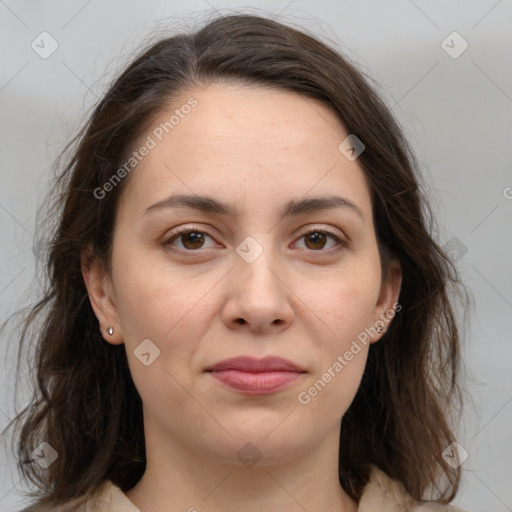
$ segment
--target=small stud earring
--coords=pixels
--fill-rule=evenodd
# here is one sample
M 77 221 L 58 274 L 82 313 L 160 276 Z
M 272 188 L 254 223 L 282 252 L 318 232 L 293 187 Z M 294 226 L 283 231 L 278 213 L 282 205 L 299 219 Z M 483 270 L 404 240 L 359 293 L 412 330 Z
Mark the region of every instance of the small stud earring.
M 110 325 L 107 329 L 107 331 L 109 335 L 113 335 L 114 331 L 113 327 L 111 326 Z
M 383 328 L 379 326 L 379 327 L 376 328 L 376 330 L 379 334 L 382 333 L 383 329 Z

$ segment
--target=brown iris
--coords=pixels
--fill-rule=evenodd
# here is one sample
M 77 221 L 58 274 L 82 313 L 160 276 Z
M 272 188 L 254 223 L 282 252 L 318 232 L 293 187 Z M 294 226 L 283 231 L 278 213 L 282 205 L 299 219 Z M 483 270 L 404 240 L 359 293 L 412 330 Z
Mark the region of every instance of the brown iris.
M 316 231 L 309 234 L 305 235 L 306 242 L 306 246 L 311 249 L 322 249 L 325 245 L 327 237 L 326 234 L 318 231 Z M 312 247 L 308 246 L 309 241 L 310 242 L 315 245 Z M 316 245 L 316 244 L 320 244 L 321 246 Z
M 197 249 L 201 247 L 204 243 L 204 236 L 201 232 L 192 231 L 186 234 L 181 235 L 182 242 L 184 247 L 188 249 Z

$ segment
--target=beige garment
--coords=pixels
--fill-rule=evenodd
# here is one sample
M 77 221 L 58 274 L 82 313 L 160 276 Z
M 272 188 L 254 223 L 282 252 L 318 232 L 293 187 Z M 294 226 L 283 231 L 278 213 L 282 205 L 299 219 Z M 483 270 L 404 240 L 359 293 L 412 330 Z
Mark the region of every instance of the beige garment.
M 392 479 L 373 464 L 369 480 L 363 491 L 358 508 L 358 512 L 466 512 L 461 509 L 451 505 L 445 505 L 430 503 L 419 503 L 410 496 L 401 482 Z M 80 512 L 141 512 L 118 487 L 108 480 L 98 495 L 88 501 L 80 508 Z M 71 510 L 66 506 L 63 510 Z
M 461 509 L 452 505 L 435 504 L 427 502 L 421 503 L 413 499 L 407 492 L 402 483 L 389 477 L 389 476 L 374 465 L 373 465 L 369 480 L 364 489 L 359 503 L 358 512 L 467 512 Z

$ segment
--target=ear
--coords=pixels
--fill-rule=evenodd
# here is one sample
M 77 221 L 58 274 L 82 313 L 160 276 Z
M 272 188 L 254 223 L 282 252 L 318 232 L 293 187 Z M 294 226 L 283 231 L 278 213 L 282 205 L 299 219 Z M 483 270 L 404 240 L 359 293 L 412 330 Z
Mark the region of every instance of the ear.
M 401 307 L 398 303 L 402 281 L 402 272 L 400 262 L 396 259 L 392 259 L 390 265 L 388 274 L 383 281 L 377 303 L 375 309 L 373 320 L 373 326 L 375 330 L 381 326 L 382 332 L 378 332 L 371 338 L 371 343 L 378 341 L 384 335 L 396 312 L 400 311 Z
M 114 298 L 113 289 L 110 276 L 104 266 L 93 253 L 92 249 L 90 246 L 81 254 L 81 268 L 82 274 L 92 307 L 99 322 L 101 331 L 104 339 L 108 342 L 115 345 L 123 343 L 123 339 L 121 334 L 121 330 Z M 114 331 L 112 335 L 108 334 L 107 327 L 112 327 Z

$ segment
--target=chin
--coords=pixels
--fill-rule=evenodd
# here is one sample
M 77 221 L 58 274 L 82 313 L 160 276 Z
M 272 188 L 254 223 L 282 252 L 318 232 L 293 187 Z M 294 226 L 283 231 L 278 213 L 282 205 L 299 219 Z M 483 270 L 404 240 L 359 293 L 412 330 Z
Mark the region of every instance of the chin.
M 302 432 L 301 436 L 284 427 L 284 423 L 276 428 L 277 422 L 272 429 L 262 429 L 261 425 L 253 428 L 232 428 L 228 429 L 232 437 L 227 434 L 218 438 L 203 439 L 205 444 L 203 454 L 208 451 L 216 462 L 220 462 L 229 465 L 252 467 L 257 465 L 259 467 L 268 467 L 289 462 L 315 446 L 316 442 L 312 432 Z

